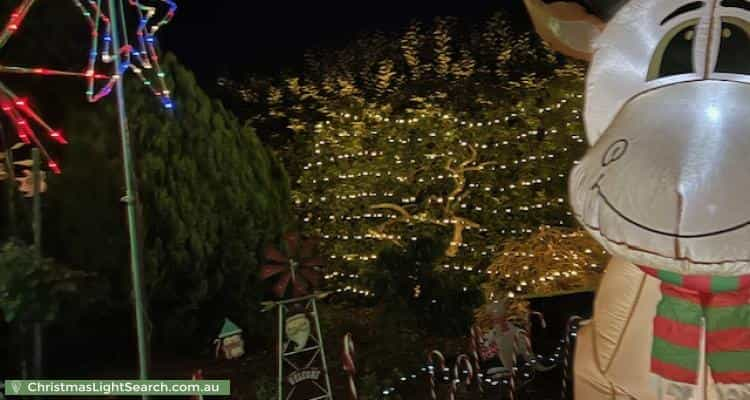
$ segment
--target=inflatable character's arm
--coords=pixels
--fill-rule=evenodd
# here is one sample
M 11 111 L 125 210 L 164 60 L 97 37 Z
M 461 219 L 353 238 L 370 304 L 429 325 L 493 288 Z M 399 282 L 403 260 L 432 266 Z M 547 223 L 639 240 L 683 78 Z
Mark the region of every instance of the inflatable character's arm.
M 579 328 L 575 352 L 574 366 L 576 398 L 595 400 L 599 399 L 646 398 L 649 390 L 648 371 L 651 349 L 652 322 L 659 297 L 658 283 L 632 264 L 615 257 L 608 266 L 598 290 L 594 306 L 594 316 Z
M 591 323 L 596 361 L 601 372 L 606 373 L 620 349 L 624 338 L 629 329 L 647 329 L 651 327 L 649 322 L 645 326 L 633 327 L 633 319 L 644 294 L 648 276 L 637 267 L 615 256 L 609 264 L 600 284 L 594 304 L 594 314 Z

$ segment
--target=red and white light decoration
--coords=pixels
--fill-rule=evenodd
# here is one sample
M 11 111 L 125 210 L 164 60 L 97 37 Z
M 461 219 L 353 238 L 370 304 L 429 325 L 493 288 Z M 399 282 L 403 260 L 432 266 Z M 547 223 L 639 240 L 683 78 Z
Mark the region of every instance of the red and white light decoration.
M 117 81 L 129 71 L 135 73 L 160 101 L 164 109 L 172 109 L 173 105 L 165 81 L 165 74 L 160 67 L 155 35 L 160 28 L 172 20 L 177 7 L 173 0 L 153 0 L 159 7 L 145 4 L 139 0 L 127 0 L 127 5 L 137 12 L 139 22 L 136 31 L 134 44 L 129 43 L 127 31 L 121 33 L 123 46 L 114 50 L 111 45 L 112 39 L 111 22 L 102 5 L 104 0 L 70 0 L 80 11 L 90 27 L 91 43 L 88 62 L 84 71 L 68 71 L 37 67 L 13 66 L 3 65 L 0 61 L 0 74 L 13 74 L 83 78 L 87 83 L 86 95 L 89 102 L 96 102 L 109 94 Z M 18 96 L 0 80 L 0 109 L 14 125 L 19 139 L 23 142 L 38 147 L 50 170 L 60 174 L 59 166 L 46 149 L 38 132 L 39 128 L 51 141 L 60 144 L 68 144 L 67 140 L 61 131 L 52 128 L 32 109 L 27 100 Z M 8 21 L 0 33 L 0 51 L 20 29 L 30 9 L 38 0 L 21 0 L 19 6 L 12 12 Z M 120 70 L 115 72 L 113 58 L 115 52 L 120 55 L 122 62 Z M 99 62 L 110 67 L 110 71 L 100 71 Z M 97 88 L 96 82 L 104 82 L 102 86 Z M 160 8 L 167 10 L 159 12 Z M 121 0 L 121 7 L 125 0 Z

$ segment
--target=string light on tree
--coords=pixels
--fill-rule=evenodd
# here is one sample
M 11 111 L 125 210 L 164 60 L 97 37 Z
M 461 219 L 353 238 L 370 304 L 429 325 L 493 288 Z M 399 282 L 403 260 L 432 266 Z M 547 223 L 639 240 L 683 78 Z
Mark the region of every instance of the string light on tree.
M 397 213 L 372 212 L 368 213 L 331 214 L 305 218 L 305 222 L 319 228 L 324 238 L 339 241 L 357 240 L 377 248 L 378 242 L 399 240 L 412 235 L 392 234 L 377 229 L 366 231 L 362 234 L 352 234 L 351 225 L 347 225 L 343 231 L 336 230 L 330 231 L 324 226 L 333 224 L 340 229 L 340 221 L 351 223 L 366 223 L 368 219 L 379 225 L 392 225 L 393 220 L 411 225 L 429 223 L 445 226 L 455 225 L 460 218 L 430 218 L 399 209 L 419 204 L 417 197 L 413 191 L 407 195 L 400 195 L 393 191 L 373 192 L 369 188 L 356 193 L 357 184 L 364 179 L 385 180 L 396 178 L 394 183 L 409 184 L 417 191 L 422 189 L 413 185 L 428 182 L 456 182 L 462 175 L 447 171 L 430 175 L 423 175 L 416 179 L 409 176 L 414 170 L 407 169 L 404 175 L 398 175 L 392 170 L 379 170 L 372 167 L 358 171 L 351 168 L 344 169 L 345 173 L 326 176 L 325 171 L 341 163 L 374 162 L 385 159 L 389 155 L 396 165 L 406 158 L 390 149 L 384 150 L 378 148 L 352 153 L 337 153 L 338 147 L 343 144 L 342 138 L 356 140 L 360 134 L 355 132 L 342 135 L 341 121 L 329 120 L 317 127 L 316 134 L 330 138 L 317 141 L 315 146 L 317 159 L 303 166 L 303 171 L 310 171 L 311 181 L 305 181 L 305 175 L 297 181 L 304 187 L 311 183 L 319 189 L 302 192 L 325 194 L 314 197 L 297 197 L 296 204 L 302 207 L 323 207 L 335 210 L 337 201 L 362 201 L 366 202 L 396 200 L 401 207 L 389 207 Z M 557 162 L 569 150 L 569 146 L 561 146 L 556 152 L 529 155 L 483 166 L 476 163 L 468 165 L 473 176 L 487 175 L 487 183 L 471 182 L 465 184 L 466 189 L 477 190 L 493 195 L 524 190 L 534 190 L 538 187 L 559 186 L 567 177 L 565 169 L 558 173 L 521 179 L 512 184 L 500 185 L 491 178 L 499 172 L 507 171 L 516 166 Z M 498 148 L 528 145 L 530 135 L 526 133 L 519 134 L 508 140 L 495 140 L 483 144 L 478 141 L 470 142 L 459 138 L 471 135 L 464 130 L 481 128 L 484 124 L 464 121 L 464 126 L 449 126 L 443 136 L 453 138 L 456 147 L 437 153 L 427 153 L 422 157 L 430 161 L 454 158 L 462 151 L 473 148 L 478 154 L 483 150 L 490 152 Z M 563 196 L 548 201 L 526 204 L 510 204 L 506 207 L 480 205 L 467 202 L 459 194 L 453 195 L 429 196 L 425 203 L 441 206 L 461 198 L 457 208 L 486 216 L 477 219 L 484 220 L 502 215 L 524 214 L 549 208 L 564 210 L 566 206 Z M 380 119 L 379 125 L 366 128 L 386 138 L 385 143 L 399 149 L 413 142 L 409 139 L 397 140 L 395 136 L 383 134 L 391 129 L 385 123 L 386 119 Z M 444 269 L 448 271 L 473 272 L 479 275 L 490 275 L 475 262 L 445 264 Z M 425 117 L 420 118 L 396 119 L 394 124 L 413 124 L 437 121 L 444 124 L 446 119 Z M 461 249 L 470 248 L 474 256 L 479 252 L 483 258 L 489 258 L 491 251 L 475 251 L 477 247 L 459 239 L 453 243 L 459 253 Z M 348 190 L 355 189 L 354 193 L 338 193 L 324 189 L 338 180 Z M 523 228 L 517 229 L 500 229 L 495 233 L 515 235 L 533 233 L 535 229 Z M 574 146 L 581 137 L 575 132 L 567 136 L 557 136 Z M 368 259 L 350 255 L 338 258 L 356 265 Z M 436 129 L 420 129 L 428 134 L 422 138 L 441 138 Z M 566 111 L 563 105 L 574 106 L 579 103 L 566 101 L 551 109 Z M 473 229 L 487 233 L 487 228 L 469 226 L 464 228 L 467 232 Z M 391 190 L 394 185 L 383 185 Z M 577 113 L 571 113 L 577 121 Z M 475 260 L 481 257 L 466 257 Z M 495 124 L 502 124 L 505 118 Z M 356 118 L 361 121 L 367 118 Z M 524 114 L 516 113 L 516 117 Z
M 388 246 L 405 247 L 424 236 L 439 236 L 448 244 L 443 257 L 437 264 L 439 270 L 456 274 L 457 279 L 468 279 L 473 287 L 492 276 L 487 270 L 506 240 L 527 238 L 546 224 L 570 228 L 574 223 L 565 200 L 565 181 L 571 165 L 585 150 L 581 122 L 583 67 L 561 62 L 540 45 L 514 35 L 500 17 L 473 32 L 482 39 L 463 49 L 436 48 L 433 40 L 413 26 L 398 41 L 382 41 L 381 47 L 364 45 L 360 50 L 365 66 L 347 57 L 323 63 L 311 73 L 255 90 L 224 79 L 221 86 L 236 90 L 243 99 L 264 99 L 269 127 L 284 125 L 295 134 L 283 156 L 293 172 L 293 203 L 303 225 L 323 237 L 322 245 L 331 258 L 328 282 L 331 288 L 366 287 L 366 278 L 355 278 L 376 267 L 382 250 Z M 514 281 L 513 292 L 518 287 L 534 289 L 531 278 Z M 412 282 L 422 291 L 430 289 L 422 282 Z M 561 277 L 570 272 L 572 268 L 560 268 Z M 464 58 L 451 58 L 452 51 L 463 54 Z M 554 282 L 563 280 L 551 274 Z M 366 58 L 375 53 L 379 59 Z

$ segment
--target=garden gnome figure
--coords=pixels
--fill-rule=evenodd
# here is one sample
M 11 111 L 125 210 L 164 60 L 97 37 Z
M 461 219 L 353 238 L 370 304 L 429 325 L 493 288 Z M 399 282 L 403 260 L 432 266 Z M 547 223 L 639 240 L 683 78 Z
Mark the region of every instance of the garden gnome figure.
M 304 348 L 306 345 L 310 336 L 311 330 L 311 325 L 309 320 L 304 313 L 300 313 L 288 318 L 286 322 L 285 330 L 287 337 L 291 343 L 294 343 L 295 347 L 292 351 L 298 351 Z
M 225 319 L 222 329 L 218 337 L 215 341 L 216 345 L 216 357 L 218 358 L 221 351 L 225 359 L 233 359 L 241 357 L 244 355 L 244 342 L 241 336 L 242 330 L 238 326 L 228 319 Z

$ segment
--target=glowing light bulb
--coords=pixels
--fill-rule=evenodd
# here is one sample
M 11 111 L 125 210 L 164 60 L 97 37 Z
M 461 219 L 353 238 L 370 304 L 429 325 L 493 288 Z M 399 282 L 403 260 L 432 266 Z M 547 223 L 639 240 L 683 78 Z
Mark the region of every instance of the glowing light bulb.
M 56 174 L 60 174 L 61 172 L 61 171 L 58 165 L 55 161 L 51 160 L 49 160 L 48 163 L 48 167 Z

